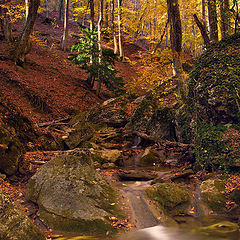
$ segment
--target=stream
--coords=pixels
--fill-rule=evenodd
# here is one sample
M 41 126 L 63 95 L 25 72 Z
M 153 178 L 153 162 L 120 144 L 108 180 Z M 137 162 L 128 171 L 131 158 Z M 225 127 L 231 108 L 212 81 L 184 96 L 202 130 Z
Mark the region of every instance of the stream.
M 119 236 L 111 238 L 99 238 L 91 236 L 82 236 L 70 235 L 58 238 L 58 240 L 66 240 L 64 239 L 73 240 L 105 240 L 109 239 L 120 240 L 239 240 L 240 238 L 239 231 L 234 231 L 229 233 L 229 231 L 225 231 L 225 226 L 221 225 L 222 224 L 216 225 L 220 222 L 224 222 L 224 220 L 229 220 L 217 216 L 213 216 L 194 218 L 192 220 L 192 224 L 180 226 L 182 225 L 180 223 L 178 227 L 167 227 L 163 226 L 154 213 L 154 211 L 149 204 L 144 195 L 144 190 L 150 186 L 151 181 L 131 181 L 127 182 L 118 182 L 117 187 L 123 195 L 125 199 L 128 203 L 130 207 L 130 211 L 132 215 L 137 230 L 131 231 L 129 233 L 123 234 Z M 218 229 L 218 233 L 211 231 L 203 226 L 215 225 L 217 226 L 214 227 Z

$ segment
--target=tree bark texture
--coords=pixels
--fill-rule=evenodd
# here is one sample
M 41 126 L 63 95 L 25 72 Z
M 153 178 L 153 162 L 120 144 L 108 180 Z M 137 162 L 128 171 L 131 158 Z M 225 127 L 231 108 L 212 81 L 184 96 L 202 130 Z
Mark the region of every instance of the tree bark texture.
M 99 3 L 99 12 L 98 29 L 98 43 L 99 57 L 98 55 L 99 66 L 101 65 L 102 59 L 102 54 L 101 37 L 101 30 L 103 19 L 103 0 L 100 0 Z M 102 76 L 103 78 L 101 70 L 99 67 L 98 72 L 98 81 L 96 93 L 98 97 L 99 96 L 102 83 Z
M 217 18 L 216 1 L 217 0 L 208 0 L 208 13 L 210 36 L 210 41 L 211 43 L 216 42 L 218 42 L 218 31 Z
M 220 0 L 220 10 L 221 22 L 220 27 L 221 25 L 221 37 L 223 38 L 227 36 L 228 36 L 229 32 L 230 22 L 230 17 L 229 13 L 230 15 L 229 6 L 229 0 Z
M 1 7 L 1 4 L 0 6 L 0 27 L 2 38 L 7 41 L 12 41 L 12 25 L 8 15 L 7 16 L 7 11 L 9 11 L 5 8 Z M 9 2 L 9 0 L 5 1 L 0 1 L 0 4 L 1 2 L 4 3 Z
M 64 30 L 62 42 L 62 46 L 61 47 L 64 52 L 66 50 L 66 46 L 68 34 L 69 13 L 69 0 L 65 0 L 65 4 L 64 19 Z
M 114 23 L 115 16 L 114 12 L 115 10 L 115 5 L 114 0 L 111 0 L 111 17 L 112 27 L 113 37 L 114 49 L 114 53 L 116 54 L 118 50 L 117 37 L 116 37 L 115 22 Z
M 118 6 L 118 32 L 119 48 L 119 56 L 122 61 L 123 59 L 123 52 L 122 41 L 121 26 L 121 22 L 122 8 L 121 10 L 122 6 L 122 0 L 117 0 Z
M 63 0 L 59 0 L 59 20 L 63 21 Z
M 210 40 L 208 35 L 207 30 L 204 25 L 198 18 L 196 14 L 193 15 L 193 16 L 196 23 L 201 33 L 204 43 L 205 47 L 207 48 L 210 44 Z
M 185 98 L 186 94 L 186 89 L 185 78 L 182 66 L 181 58 L 182 48 L 182 30 L 180 12 L 179 7 L 178 0 L 167 0 L 168 13 L 168 17 L 170 29 L 170 37 L 171 49 L 173 53 L 173 75 L 176 77 L 178 85 L 178 95 L 183 99 Z
M 21 65 L 22 64 L 25 62 L 25 58 L 26 54 L 30 51 L 31 46 L 30 39 L 30 34 L 32 33 L 34 24 L 36 19 L 37 15 L 38 8 L 40 4 L 40 0 L 31 0 L 29 3 L 29 12 L 26 24 L 20 37 L 13 52 L 13 58 L 14 62 Z

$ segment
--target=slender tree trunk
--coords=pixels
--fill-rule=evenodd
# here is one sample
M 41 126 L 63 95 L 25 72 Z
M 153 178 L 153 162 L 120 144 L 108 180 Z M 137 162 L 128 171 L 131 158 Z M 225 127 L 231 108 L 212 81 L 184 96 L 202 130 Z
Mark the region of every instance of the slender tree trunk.
M 98 61 L 100 67 L 102 60 L 102 54 L 101 37 L 101 29 L 103 18 L 103 0 L 100 0 L 99 3 L 99 12 L 98 29 L 98 46 L 99 54 Z M 98 71 L 98 81 L 96 93 L 98 97 L 99 96 L 102 83 L 102 76 L 103 78 L 101 68 L 99 68 Z
M 115 26 L 115 21 L 114 23 L 115 17 L 115 13 L 114 15 L 115 7 L 114 0 L 111 0 L 111 17 L 112 27 L 113 37 L 114 49 L 114 53 L 117 54 L 118 48 L 116 33 Z
M 89 0 L 90 14 L 90 30 L 93 31 L 95 27 L 94 24 L 94 18 L 95 14 L 94 9 L 94 0 Z M 93 88 L 94 84 L 95 78 L 90 72 L 88 75 L 87 82 L 90 87 Z M 90 65 L 94 64 L 93 63 L 93 57 L 91 54 L 90 59 Z
M 204 25 L 198 18 L 196 14 L 193 15 L 193 16 L 196 23 L 201 33 L 204 43 L 204 44 L 206 48 L 210 45 L 210 41 L 209 37 L 207 33 L 207 30 Z
M 63 21 L 63 0 L 59 0 L 59 18 L 58 16 L 59 20 Z
M 159 47 L 160 47 L 162 42 L 167 29 L 168 23 L 168 18 L 167 21 L 166 21 L 164 29 L 161 36 L 160 40 L 155 47 L 151 54 L 154 54 Z
M 122 38 L 121 29 L 121 22 L 122 8 L 121 10 L 122 4 L 122 0 L 117 0 L 118 6 L 118 32 L 119 48 L 119 55 L 121 60 L 123 60 L 124 56 L 123 55 Z
M 210 42 L 218 42 L 218 32 L 217 17 L 216 4 L 216 0 L 208 0 L 208 14 L 210 34 Z
M 20 37 L 18 42 L 17 43 L 15 48 L 13 51 L 13 59 L 16 64 L 20 64 L 21 65 L 25 62 L 25 58 L 26 54 L 30 51 L 31 45 L 29 37 L 32 32 L 33 28 L 37 15 L 38 8 L 40 4 L 40 0 L 31 0 L 29 4 L 29 12 L 26 24 Z
M 65 4 L 64 19 L 64 30 L 62 42 L 62 46 L 61 47 L 63 51 L 66 51 L 66 45 L 68 36 L 68 32 L 69 18 L 69 0 L 65 0 Z
M 220 0 L 220 7 L 221 23 L 221 36 L 222 38 L 226 37 L 229 33 L 230 20 L 229 13 L 230 13 L 229 10 L 229 0 Z

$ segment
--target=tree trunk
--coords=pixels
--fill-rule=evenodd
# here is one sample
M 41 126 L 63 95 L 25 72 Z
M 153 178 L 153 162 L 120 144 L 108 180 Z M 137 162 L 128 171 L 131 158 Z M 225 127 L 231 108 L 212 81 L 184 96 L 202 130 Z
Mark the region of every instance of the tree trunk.
M 108 28 L 109 26 L 109 4 L 106 0 L 105 7 L 105 27 Z
M 16 64 L 20 64 L 21 65 L 25 62 L 25 58 L 26 54 L 30 51 L 31 45 L 29 37 L 32 32 L 33 28 L 37 15 L 38 8 L 40 3 L 40 0 L 31 0 L 29 6 L 29 12 L 26 24 L 20 37 L 18 42 L 17 43 L 15 48 L 13 51 L 13 59 Z
M 103 77 L 101 68 L 100 67 L 102 60 L 102 54 L 101 37 L 101 29 L 103 18 L 103 0 L 100 0 L 99 3 L 99 12 L 98 29 L 98 48 L 99 52 L 98 61 L 99 65 L 98 72 L 98 81 L 96 93 L 98 97 L 99 96 L 102 83 L 102 77 Z
M 114 0 L 111 0 L 111 17 L 112 27 L 113 37 L 114 49 L 114 53 L 117 54 L 118 48 L 116 34 L 114 19 L 115 19 L 115 13 L 114 15 L 115 7 Z
M 217 17 L 216 4 L 216 0 L 208 0 L 208 13 L 210 36 L 210 42 L 218 42 L 218 32 Z
M 207 30 L 204 25 L 203 22 L 202 24 L 195 13 L 193 16 L 196 23 L 201 33 L 204 43 L 205 47 L 207 48 L 210 44 L 210 40 L 208 35 Z
M 90 30 L 93 30 L 94 28 L 94 14 L 95 16 L 94 9 L 94 0 L 89 0 L 90 8 Z
M 49 18 L 49 2 L 48 1 L 50 0 L 45 0 L 46 16 L 46 18 Z
M 178 82 L 178 96 L 184 98 L 186 93 L 185 92 L 185 80 L 181 61 L 182 45 L 182 30 L 180 14 L 178 0 L 167 0 L 168 14 L 169 23 L 170 27 L 170 38 L 171 48 L 173 52 L 173 75 L 177 78 Z
M 63 0 L 59 0 L 59 20 L 63 21 Z
M 9 16 L 7 15 L 7 11 L 9 11 L 5 8 L 0 6 L 0 28 L 3 39 L 5 39 L 7 41 L 12 41 L 12 26 Z M 8 1 L 3 1 L 3 3 L 10 2 Z
M 94 25 L 94 17 L 95 13 L 94 10 L 94 0 L 89 0 L 90 12 L 90 30 L 93 31 L 95 26 Z M 87 84 L 92 88 L 93 88 L 95 79 L 95 76 L 94 78 L 90 72 L 89 72 L 87 80 Z M 93 57 L 91 54 L 90 59 L 90 65 L 94 64 L 93 63 Z
M 220 0 L 220 7 L 221 23 L 221 37 L 223 38 L 227 36 L 228 36 L 229 32 L 230 21 L 229 14 L 230 13 L 229 10 L 229 0 Z
M 118 32 L 119 48 L 119 55 L 121 60 L 123 60 L 123 52 L 122 43 L 121 28 L 121 21 L 122 9 L 121 11 L 122 4 L 122 0 L 117 0 L 118 6 Z
M 64 19 L 64 30 L 62 42 L 62 46 L 61 47 L 63 51 L 66 51 L 66 46 L 68 34 L 68 30 L 69 14 L 69 0 L 65 0 L 65 4 Z
M 29 12 L 29 0 L 25 0 L 25 22 L 26 24 Z
M 206 0 L 202 0 L 202 13 L 203 25 L 207 32 L 207 27 L 206 12 Z

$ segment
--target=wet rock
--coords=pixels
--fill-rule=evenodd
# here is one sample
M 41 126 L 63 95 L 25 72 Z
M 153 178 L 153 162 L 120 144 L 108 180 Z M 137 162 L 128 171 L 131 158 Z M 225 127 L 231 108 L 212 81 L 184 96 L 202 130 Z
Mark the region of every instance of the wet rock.
M 95 233 L 104 234 L 108 231 L 114 231 L 107 221 L 108 217 L 115 213 L 116 206 L 111 204 L 116 201 L 115 196 L 115 192 L 112 188 L 100 175 L 94 168 L 91 157 L 91 153 L 86 150 L 84 151 L 76 149 L 65 154 L 57 156 L 57 157 L 51 160 L 39 169 L 37 173 L 30 179 L 27 188 L 26 198 L 38 204 L 40 217 L 44 222 L 52 228 L 65 231 L 79 231 L 87 233 Z
M 113 169 L 118 167 L 113 163 L 104 163 L 102 166 L 103 169 Z
M 232 236 L 233 237 L 235 236 L 236 238 L 232 238 L 236 240 L 238 235 L 239 238 L 239 227 L 237 223 L 235 223 L 227 221 L 223 221 L 209 226 L 199 228 L 199 232 L 204 234 L 205 235 L 223 237 L 228 237 Z
M 201 187 L 200 185 L 202 200 L 207 204 L 209 208 L 216 212 L 222 213 L 220 212 L 225 212 L 226 201 L 226 197 L 224 196 L 222 192 L 225 190 L 225 185 L 223 181 L 219 179 L 209 179 L 207 180 L 202 182 Z
M 157 202 L 162 210 L 164 211 L 171 216 L 186 213 L 188 208 L 190 204 L 190 192 L 188 188 L 186 186 L 182 185 L 178 185 L 171 183 L 159 183 L 154 185 L 153 185 L 147 189 L 146 190 L 147 195 L 153 200 Z
M 0 227 L 0 239 L 5 240 L 44 240 L 46 239 L 44 235 L 21 210 L 16 207 L 9 197 L 7 197 L 1 190 L 0 192 L 0 220 L 1 218 Z
M 140 166 L 152 166 L 158 163 L 164 162 L 164 156 L 161 155 L 156 151 L 150 148 L 146 148 L 144 152 L 141 157 L 140 156 L 137 162 L 137 165 Z
M 157 174 L 152 172 L 143 171 L 137 170 L 131 170 L 127 171 L 122 171 L 118 172 L 119 179 L 122 181 L 147 181 L 152 180 L 157 177 Z

